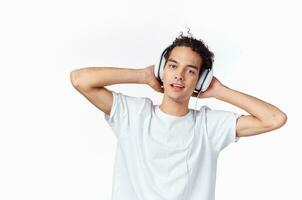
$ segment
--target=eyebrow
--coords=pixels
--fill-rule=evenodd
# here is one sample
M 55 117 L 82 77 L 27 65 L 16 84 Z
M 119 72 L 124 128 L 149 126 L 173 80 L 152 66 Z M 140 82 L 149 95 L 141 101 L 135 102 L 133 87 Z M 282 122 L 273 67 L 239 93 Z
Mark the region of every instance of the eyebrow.
M 187 67 L 190 67 L 196 69 L 198 72 L 198 67 L 194 65 L 188 64 Z M 179 63 L 175 60 L 170 58 L 169 57 L 168 61 L 173 62 L 177 64 Z

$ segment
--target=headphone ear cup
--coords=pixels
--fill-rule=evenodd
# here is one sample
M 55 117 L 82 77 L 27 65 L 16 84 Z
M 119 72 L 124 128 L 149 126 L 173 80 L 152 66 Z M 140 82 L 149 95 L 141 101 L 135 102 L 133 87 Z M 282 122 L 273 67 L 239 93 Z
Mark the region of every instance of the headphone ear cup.
M 198 91 L 202 91 L 202 92 L 206 91 L 210 84 L 212 80 L 213 76 L 213 72 L 212 67 L 211 69 L 207 69 L 203 70 L 201 74 L 195 89 Z
M 159 64 L 160 60 L 157 60 L 154 66 L 154 75 L 158 80 L 160 78 L 159 75 L 158 71 L 159 73 Z
M 164 72 L 163 74 L 164 70 L 164 66 L 166 62 L 165 58 L 163 57 L 165 56 L 162 56 L 162 60 L 160 62 L 159 69 L 159 73 L 160 79 L 163 83 L 164 77 Z
M 166 62 L 165 56 L 164 58 L 166 51 L 167 53 L 168 46 L 162 53 L 158 61 L 159 62 L 156 62 L 154 69 L 154 74 L 155 76 L 161 83 L 163 86 L 164 74 L 164 66 Z
M 160 60 L 159 58 L 154 66 L 154 76 L 158 79 L 162 86 L 163 84 L 163 65 L 162 63 L 163 61 L 160 57 Z

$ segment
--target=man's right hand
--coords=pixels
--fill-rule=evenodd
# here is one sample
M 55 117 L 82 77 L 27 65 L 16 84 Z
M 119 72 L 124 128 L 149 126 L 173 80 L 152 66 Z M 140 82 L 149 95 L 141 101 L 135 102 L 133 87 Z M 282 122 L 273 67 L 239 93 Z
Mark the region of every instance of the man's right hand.
M 159 92 L 164 93 L 164 89 L 163 86 L 162 86 L 160 81 L 155 77 L 154 73 L 154 69 L 155 65 L 151 65 L 145 68 L 144 69 L 146 77 L 146 84 L 147 84 L 156 91 Z

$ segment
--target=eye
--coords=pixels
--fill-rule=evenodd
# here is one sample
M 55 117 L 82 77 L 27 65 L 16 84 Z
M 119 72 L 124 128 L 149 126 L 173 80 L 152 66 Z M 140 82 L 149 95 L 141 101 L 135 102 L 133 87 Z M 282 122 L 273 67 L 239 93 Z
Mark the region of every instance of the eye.
M 176 66 L 174 65 L 168 65 L 173 68 L 174 67 Z
M 195 71 L 190 70 L 188 71 L 192 74 L 195 74 Z

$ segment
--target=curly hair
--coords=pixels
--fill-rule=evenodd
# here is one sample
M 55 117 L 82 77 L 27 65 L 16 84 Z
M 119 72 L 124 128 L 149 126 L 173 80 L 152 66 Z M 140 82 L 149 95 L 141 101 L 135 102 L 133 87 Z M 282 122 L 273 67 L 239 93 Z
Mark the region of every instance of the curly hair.
M 199 75 L 200 75 L 203 69 L 211 69 L 214 61 L 214 53 L 210 51 L 207 45 L 200 39 L 199 40 L 193 37 L 191 33 L 190 34 L 188 29 L 189 36 L 184 36 L 182 31 L 181 33 L 173 42 L 168 48 L 167 46 L 167 50 L 164 56 L 167 63 L 168 57 L 169 59 L 170 54 L 174 47 L 179 46 L 183 46 L 190 47 L 192 50 L 200 55 L 202 59 L 202 64 L 200 67 Z

